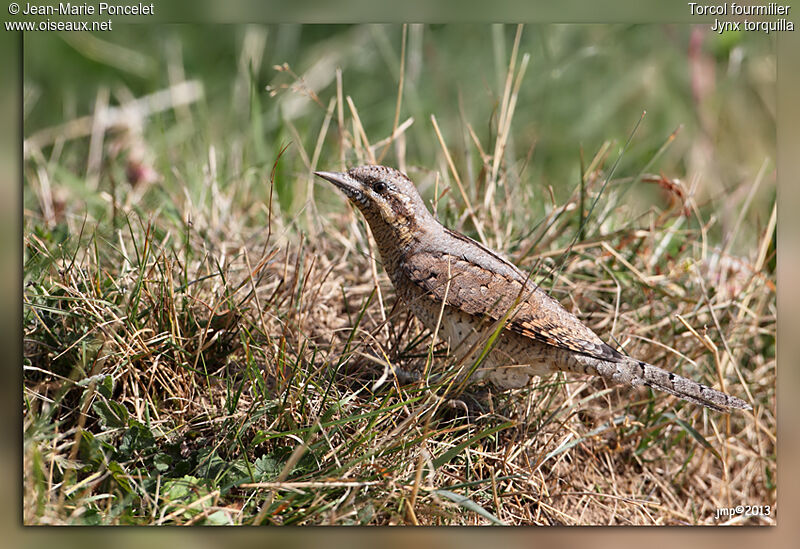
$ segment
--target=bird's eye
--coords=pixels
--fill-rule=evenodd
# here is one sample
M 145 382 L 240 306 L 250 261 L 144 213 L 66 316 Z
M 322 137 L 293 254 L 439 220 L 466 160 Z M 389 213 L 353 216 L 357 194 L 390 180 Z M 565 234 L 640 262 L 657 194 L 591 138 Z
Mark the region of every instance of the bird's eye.
M 386 191 L 387 187 L 386 183 L 382 181 L 377 181 L 373 186 L 373 190 L 378 193 L 382 193 Z

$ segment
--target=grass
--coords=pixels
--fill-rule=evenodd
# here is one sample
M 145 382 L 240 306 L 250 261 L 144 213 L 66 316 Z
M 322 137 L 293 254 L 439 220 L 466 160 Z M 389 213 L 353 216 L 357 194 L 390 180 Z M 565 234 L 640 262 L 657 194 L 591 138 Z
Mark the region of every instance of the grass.
M 698 35 L 670 27 L 283 27 L 221 29 L 220 51 L 209 52 L 192 28 L 164 29 L 145 40 L 120 40 L 138 62 L 98 69 L 77 44 L 52 43 L 53 37 L 26 37 L 26 132 L 24 261 L 23 516 L 26 524 L 755 524 L 775 524 L 776 489 L 775 345 L 776 315 L 774 147 L 774 119 L 769 118 L 771 48 L 756 36 L 722 44 L 707 35 L 702 49 L 685 48 Z M 378 160 L 409 172 L 443 222 L 503 252 L 604 338 L 632 355 L 740 396 L 755 406 L 753 413 L 716 414 L 661 394 L 607 386 L 600 380 L 558 375 L 507 393 L 473 385 L 457 402 L 447 398 L 448 374 L 457 365 L 396 299 L 362 219 L 332 188 L 314 180 L 311 172 Z M 58 73 L 46 70 L 53 61 L 78 64 L 89 76 L 58 98 L 46 95 Z M 744 504 L 774 506 L 771 516 L 715 519 L 716 509 Z M 167 51 L 163 83 L 154 68 L 161 50 Z M 231 61 L 206 69 L 200 58 L 215 55 Z M 654 31 L 667 41 L 654 48 Z M 109 110 L 120 115 L 108 129 Z

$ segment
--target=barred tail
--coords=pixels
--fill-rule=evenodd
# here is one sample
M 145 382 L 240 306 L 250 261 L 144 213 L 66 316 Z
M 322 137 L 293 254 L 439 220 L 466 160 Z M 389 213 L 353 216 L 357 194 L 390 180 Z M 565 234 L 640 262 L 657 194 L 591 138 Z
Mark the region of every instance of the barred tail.
M 728 395 L 691 380 L 646 363 L 626 357 L 620 362 L 594 360 L 594 368 L 597 374 L 610 381 L 634 386 L 645 385 L 674 395 L 684 400 L 705 406 L 714 410 L 727 413 L 733 408 L 747 410 L 753 409 L 748 403 L 736 397 Z

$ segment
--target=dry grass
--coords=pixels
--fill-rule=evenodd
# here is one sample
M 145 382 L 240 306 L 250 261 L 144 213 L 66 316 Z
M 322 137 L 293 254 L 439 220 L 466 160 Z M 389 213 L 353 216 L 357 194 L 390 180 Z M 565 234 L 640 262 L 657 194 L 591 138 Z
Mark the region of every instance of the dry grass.
M 112 223 L 80 217 L 46 183 L 50 164 L 39 160 L 42 144 L 32 139 L 27 189 L 43 207 L 26 213 L 24 521 L 29 524 L 544 524 L 775 524 L 776 489 L 774 204 L 771 219 L 752 236 L 750 254 L 735 253 L 734 240 L 753 225 L 738 222 L 718 239 L 713 203 L 699 203 L 698 181 L 686 182 L 650 172 L 671 136 L 634 175 L 617 176 L 615 163 L 628 147 L 605 142 L 581 169 L 582 177 L 566 200 L 549 200 L 542 220 L 533 225 L 525 208 L 534 192 L 526 176 L 527 156 L 514 157 L 512 126 L 528 58 L 519 51 L 519 33 L 512 43 L 491 144 L 482 141 L 467 121 L 461 135 L 444 134 L 435 121 L 426 129 L 441 153 L 439 171 L 422 170 L 407 159 L 406 131 L 422 121 L 403 123 L 401 92 L 389 136 L 368 136 L 358 107 L 341 84 L 327 102 L 284 65 L 280 72 L 295 80 L 276 91 L 281 97 L 301 96 L 318 104 L 321 130 L 305 138 L 285 119 L 301 169 L 281 170 L 281 154 L 257 176 L 246 172 L 222 185 L 213 148 L 202 171 L 204 199 L 194 199 L 187 183 L 162 189 L 163 207 L 153 216 L 138 206 L 153 182 L 116 189 L 108 202 Z M 426 385 L 421 375 L 431 350 L 431 335 L 398 303 L 358 213 L 322 199 L 311 178 L 325 144 L 333 143 L 330 157 L 353 162 L 383 158 L 409 172 L 446 222 L 504 252 L 605 339 L 637 357 L 745 398 L 754 412 L 719 415 L 661 394 L 606 386 L 602 380 L 557 375 L 512 392 L 496 393 L 491 386 L 474 387 L 458 401 L 448 400 L 444 382 Z M 661 188 L 658 203 L 634 218 L 622 199 L 637 184 Z M 772 505 L 771 516 L 715 518 L 716 510 L 740 505 Z M 282 213 L 277 201 L 286 199 L 287 178 L 304 190 L 295 214 Z M 432 348 L 434 369 L 447 372 L 451 362 L 442 343 Z M 98 180 L 113 179 L 120 169 L 112 156 L 96 172 Z M 454 153 L 450 141 L 470 144 L 468 158 Z M 121 148 L 147 147 L 129 134 Z M 735 193 L 739 208 L 747 209 L 749 194 Z M 182 163 L 167 177 L 188 178 Z M 54 235 L 58 226 L 71 237 L 60 242 Z

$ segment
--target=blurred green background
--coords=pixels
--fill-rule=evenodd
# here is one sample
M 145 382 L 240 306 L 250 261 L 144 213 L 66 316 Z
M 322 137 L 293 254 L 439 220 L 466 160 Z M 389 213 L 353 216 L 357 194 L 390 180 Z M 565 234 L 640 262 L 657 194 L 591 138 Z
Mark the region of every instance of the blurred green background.
M 392 132 L 400 70 L 402 25 L 266 25 L 127 25 L 105 35 L 33 33 L 24 36 L 24 133 L 27 138 L 42 130 L 92 113 L 101 90 L 107 91 L 110 106 L 166 88 L 180 79 L 199 80 L 204 98 L 186 110 L 170 109 L 149 117 L 140 133 L 163 189 L 176 185 L 176 170 L 197 171 L 184 174 L 190 187 L 197 182 L 210 145 L 216 149 L 222 182 L 249 179 L 246 203 L 267 199 L 263 181 L 282 146 L 292 142 L 278 166 L 276 186 L 281 207 L 290 216 L 298 213 L 307 199 L 297 178 L 308 175 L 297 147 L 311 155 L 330 100 L 336 95 L 335 70 L 341 67 L 344 95 L 352 97 L 367 136 L 375 142 Z M 611 144 L 609 166 L 646 110 L 614 177 L 633 176 L 643 169 L 696 186 L 696 200 L 720 211 L 722 233 L 738 218 L 737 206 L 761 169 L 767 174 L 747 214 L 754 239 L 737 238 L 740 253 L 752 247 L 768 218 L 775 193 L 775 38 L 759 33 L 713 33 L 704 26 L 659 25 L 529 25 L 523 30 L 518 56 L 530 55 L 513 118 L 508 157 L 521 160 L 522 179 L 533 186 L 528 210 L 533 221 L 542 216 L 551 186 L 556 200 L 564 200 L 579 183 L 582 156 L 586 165 L 605 143 Z M 429 117 L 435 115 L 457 165 L 473 180 L 481 164 L 464 136 L 469 123 L 485 148 L 493 144 L 515 25 L 415 25 L 409 26 L 401 122 L 411 115 L 415 121 L 406 134 L 408 163 L 418 169 L 447 171 Z M 90 144 L 86 137 L 58 143 L 60 177 L 51 184 L 69 186 L 66 214 L 83 218 L 86 206 L 97 219 L 107 207 L 91 189 L 80 190 Z M 658 186 L 638 184 L 626 198 L 636 215 L 658 199 Z M 324 143 L 318 167 L 325 170 L 339 167 L 334 129 Z M 156 187 L 145 194 L 143 207 L 163 207 L 164 193 Z M 245 225 L 264 223 L 264 215 L 243 218 Z M 35 197 L 26 192 L 25 207 L 36 212 Z M 656 153 L 680 127 L 676 138 L 661 155 Z M 339 204 L 326 190 L 317 200 Z M 384 163 L 396 164 L 392 150 Z

